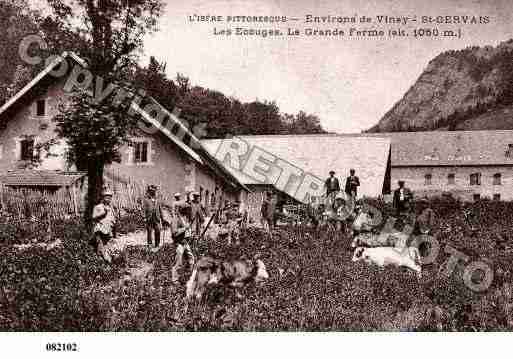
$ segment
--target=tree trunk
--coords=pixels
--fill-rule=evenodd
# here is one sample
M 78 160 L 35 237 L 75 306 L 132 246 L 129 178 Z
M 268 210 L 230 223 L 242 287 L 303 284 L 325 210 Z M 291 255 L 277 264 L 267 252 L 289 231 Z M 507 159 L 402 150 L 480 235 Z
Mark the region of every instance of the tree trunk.
M 84 220 L 88 229 L 92 229 L 92 214 L 94 206 L 101 201 L 101 196 L 103 188 L 103 183 L 104 161 L 100 159 L 94 159 L 89 162 L 87 168 L 87 175 L 88 181 L 87 196 L 86 209 L 84 213 Z

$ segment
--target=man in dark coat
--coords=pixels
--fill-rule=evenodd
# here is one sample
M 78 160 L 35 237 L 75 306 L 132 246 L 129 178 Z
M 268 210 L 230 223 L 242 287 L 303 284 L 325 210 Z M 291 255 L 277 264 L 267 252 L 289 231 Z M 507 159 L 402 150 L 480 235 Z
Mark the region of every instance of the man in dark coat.
M 350 169 L 350 176 L 346 178 L 345 191 L 345 192 L 353 201 L 356 199 L 357 195 L 357 189 L 360 185 L 359 177 L 355 175 L 355 171 L 354 169 Z
M 147 241 L 148 247 L 151 247 L 154 238 L 154 247 L 156 251 L 159 248 L 161 236 L 161 232 L 163 223 L 163 204 L 161 202 L 157 197 L 157 187 L 153 185 L 149 185 L 147 189 L 147 196 L 144 200 L 144 205 L 143 203 L 146 226 L 147 234 Z M 164 203 L 164 206 L 170 206 Z
M 394 192 L 393 199 L 393 205 L 395 210 L 398 217 L 402 215 L 408 214 L 410 210 L 413 197 L 411 190 L 405 187 L 405 182 L 401 180 L 397 182 L 399 186 Z
M 200 196 L 198 192 L 193 192 L 193 199 L 190 205 L 191 217 L 190 219 L 194 234 L 200 235 L 202 227 L 204 223 L 206 215 L 206 211 L 200 200 Z

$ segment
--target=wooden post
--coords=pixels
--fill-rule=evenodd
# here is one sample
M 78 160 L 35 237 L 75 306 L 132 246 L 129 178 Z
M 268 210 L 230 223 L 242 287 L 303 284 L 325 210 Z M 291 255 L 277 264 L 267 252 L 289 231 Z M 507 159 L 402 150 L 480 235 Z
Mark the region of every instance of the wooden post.
M 0 182 L 0 208 L 1 210 L 5 210 L 4 199 L 4 187 L 3 183 Z
M 75 217 L 78 216 L 78 212 L 76 196 L 76 183 L 73 183 L 71 187 L 71 192 L 73 208 Z

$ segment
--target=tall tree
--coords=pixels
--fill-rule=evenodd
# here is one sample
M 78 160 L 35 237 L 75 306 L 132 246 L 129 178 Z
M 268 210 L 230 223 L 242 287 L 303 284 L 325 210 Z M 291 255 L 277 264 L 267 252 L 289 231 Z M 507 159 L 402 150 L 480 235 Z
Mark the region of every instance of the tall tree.
M 133 65 L 143 46 L 143 39 L 145 35 L 157 30 L 157 22 L 163 10 L 163 2 L 159 0 L 48 0 L 55 21 L 60 21 L 62 27 L 76 34 L 88 45 L 81 54 L 88 59 L 89 69 L 96 79 L 102 77 L 104 86 L 111 83 L 129 67 Z M 87 171 L 88 185 L 87 204 L 85 214 L 86 223 L 90 223 L 93 206 L 99 201 L 103 185 L 103 173 L 105 165 L 118 161 L 120 157 L 118 152 L 120 143 L 125 140 L 133 129 L 134 120 L 125 114 L 126 106 L 112 103 L 92 103 L 90 98 L 83 93 L 77 93 L 72 96 L 71 106 L 63 107 L 59 116 L 56 116 L 57 134 L 68 142 L 68 158 L 74 160 L 78 169 Z M 105 87 L 91 86 L 93 96 L 103 92 Z
M 150 56 L 150 60 L 148 66 L 145 68 L 138 68 L 135 75 L 135 85 L 146 90 L 147 94 L 156 99 L 161 105 L 170 110 L 174 108 L 179 98 L 178 88 L 172 80 L 167 78 L 166 71 L 166 64 L 157 60 L 154 56 Z

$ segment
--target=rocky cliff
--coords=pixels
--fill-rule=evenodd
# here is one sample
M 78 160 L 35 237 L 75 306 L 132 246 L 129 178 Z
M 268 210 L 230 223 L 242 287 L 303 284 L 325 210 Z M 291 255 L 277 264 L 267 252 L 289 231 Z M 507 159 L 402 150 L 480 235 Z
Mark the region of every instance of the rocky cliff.
M 513 39 L 502 43 L 498 46 L 474 47 L 461 50 L 444 52 L 429 62 L 426 68 L 417 80 L 400 101 L 395 104 L 369 132 L 420 131 L 442 129 L 452 130 L 459 129 L 513 129 Z

